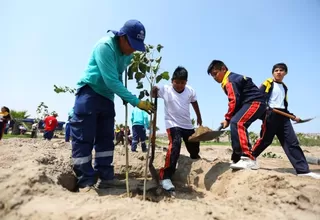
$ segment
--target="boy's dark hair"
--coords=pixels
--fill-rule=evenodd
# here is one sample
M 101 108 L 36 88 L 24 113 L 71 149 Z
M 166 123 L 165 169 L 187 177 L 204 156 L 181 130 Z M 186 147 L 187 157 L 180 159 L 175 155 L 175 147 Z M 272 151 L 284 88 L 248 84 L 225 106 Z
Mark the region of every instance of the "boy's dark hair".
M 225 67 L 228 72 L 228 69 L 226 65 L 221 61 L 219 60 L 213 60 L 210 64 L 207 70 L 208 75 L 210 75 L 212 70 L 215 69 L 221 70 L 222 67 Z
M 184 67 L 180 66 L 178 66 L 175 70 L 172 76 L 172 79 L 170 80 L 187 80 L 188 78 L 188 72 Z
M 10 113 L 10 109 L 8 107 L 4 106 L 1 108 L 4 108 L 6 112 Z
M 288 68 L 286 64 L 284 63 L 278 63 L 274 65 L 272 69 L 272 74 L 276 68 L 280 68 L 284 70 L 286 72 L 288 72 Z

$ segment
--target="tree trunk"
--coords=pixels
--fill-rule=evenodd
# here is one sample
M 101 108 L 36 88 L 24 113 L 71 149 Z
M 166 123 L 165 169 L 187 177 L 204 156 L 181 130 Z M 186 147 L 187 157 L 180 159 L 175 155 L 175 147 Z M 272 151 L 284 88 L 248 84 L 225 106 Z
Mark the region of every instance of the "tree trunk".
M 19 120 L 15 119 L 15 123 L 12 129 L 12 130 L 11 134 L 14 135 L 19 135 L 20 133 L 19 126 L 21 122 L 21 120 Z

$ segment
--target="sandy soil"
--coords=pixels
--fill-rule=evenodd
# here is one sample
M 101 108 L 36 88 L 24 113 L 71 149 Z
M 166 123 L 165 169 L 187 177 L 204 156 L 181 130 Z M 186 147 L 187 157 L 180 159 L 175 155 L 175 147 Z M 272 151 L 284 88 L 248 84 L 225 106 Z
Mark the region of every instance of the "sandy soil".
M 113 189 L 93 191 L 86 193 L 72 192 L 76 190 L 75 180 L 71 168 L 71 145 L 58 139 L 49 142 L 40 140 L 24 139 L 10 139 L 0 142 L 0 219 L 113 219 L 152 219 L 212 219 L 219 220 L 236 218 L 237 220 L 246 219 L 309 219 L 320 220 L 320 181 L 307 177 L 297 177 L 283 152 L 281 147 L 271 147 L 266 150 L 275 153 L 283 158 L 259 158 L 261 168 L 257 171 L 242 171 L 232 172 L 229 168 L 229 160 L 232 148 L 225 146 L 202 146 L 201 151 L 202 160 L 191 160 L 188 156 L 184 147 L 174 179 L 174 183 L 177 187 L 177 198 L 170 198 L 165 195 L 155 196 L 152 190 L 148 191 L 147 197 L 148 201 L 142 201 L 143 178 L 146 154 L 141 152 L 135 153 L 130 153 L 130 180 L 131 198 L 126 197 L 126 189 Z M 115 169 L 118 178 L 125 179 L 125 154 L 124 147 L 117 146 L 115 154 Z M 154 164 L 159 169 L 164 163 L 165 152 L 158 148 Z M 303 147 L 306 155 L 320 157 L 320 147 Z M 320 172 L 320 166 L 310 165 L 311 169 L 316 172 Z M 148 189 L 154 186 L 154 182 L 148 179 Z

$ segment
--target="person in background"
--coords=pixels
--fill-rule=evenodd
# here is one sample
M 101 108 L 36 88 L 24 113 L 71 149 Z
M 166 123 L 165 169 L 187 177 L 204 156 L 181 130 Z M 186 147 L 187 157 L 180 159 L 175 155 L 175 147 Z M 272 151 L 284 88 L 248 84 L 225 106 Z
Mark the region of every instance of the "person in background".
M 38 128 L 39 123 L 38 122 L 36 119 L 32 125 L 31 132 L 31 138 L 37 138 Z
M 74 112 L 73 107 L 68 113 L 68 119 L 65 126 L 65 142 L 70 142 L 70 121 L 72 117 Z
M 132 112 L 131 119 L 133 136 L 132 139 L 131 150 L 132 152 L 136 152 L 137 146 L 138 143 L 141 142 L 141 147 L 143 152 L 146 152 L 147 150 L 145 141 L 146 139 L 146 130 L 149 126 L 148 114 L 144 111 L 143 111 L 138 108 L 134 108 Z
M 0 117 L 0 140 L 2 139 L 4 131 L 8 122 L 9 121 L 11 120 L 10 109 L 8 107 L 4 106 L 1 108 Z
M 49 140 L 50 141 L 53 137 L 54 136 L 54 132 L 57 126 L 58 126 L 58 122 L 56 118 L 58 117 L 58 114 L 56 113 L 54 113 L 50 116 L 48 116 L 44 119 L 45 131 L 43 136 L 45 140 Z

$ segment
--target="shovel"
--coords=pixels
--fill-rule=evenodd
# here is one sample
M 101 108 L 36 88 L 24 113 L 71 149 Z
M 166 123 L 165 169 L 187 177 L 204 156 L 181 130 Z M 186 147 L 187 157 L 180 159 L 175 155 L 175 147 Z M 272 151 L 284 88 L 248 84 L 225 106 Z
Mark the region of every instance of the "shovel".
M 153 115 L 152 127 L 151 142 L 151 154 L 149 162 L 149 170 L 151 174 L 152 178 L 152 179 L 156 181 L 157 185 L 159 185 L 159 177 L 157 172 L 153 164 L 155 153 L 155 149 L 156 145 L 155 140 L 156 142 L 156 133 L 157 115 L 157 97 L 155 97 L 154 104 L 155 111 Z
M 193 138 L 189 138 L 189 141 L 192 142 L 209 141 L 214 139 L 218 137 L 223 133 L 225 132 L 220 130 L 224 127 L 223 126 L 222 123 L 216 131 L 210 131 L 202 134 L 198 136 Z
M 292 115 L 276 109 L 271 108 L 273 112 L 277 113 L 278 114 L 282 115 L 289 118 L 293 120 L 295 119 L 295 116 Z M 298 124 L 308 122 L 314 119 L 315 118 L 309 118 L 307 119 L 301 119 L 297 122 L 293 124 Z

